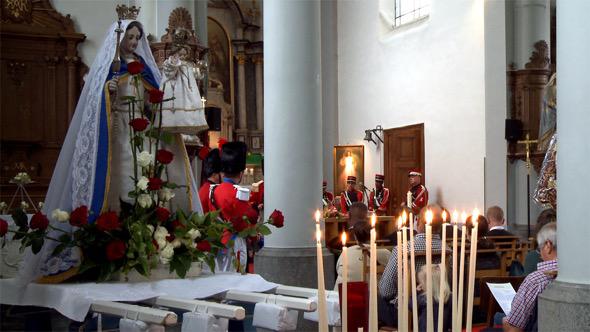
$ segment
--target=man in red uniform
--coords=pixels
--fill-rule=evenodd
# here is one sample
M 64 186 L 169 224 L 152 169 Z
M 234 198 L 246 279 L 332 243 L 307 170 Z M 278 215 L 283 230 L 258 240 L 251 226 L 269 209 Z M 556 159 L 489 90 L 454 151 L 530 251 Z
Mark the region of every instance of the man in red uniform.
M 347 186 L 345 191 L 341 193 L 341 213 L 347 215 L 350 207 L 353 203 L 358 202 L 363 202 L 363 196 L 362 192 L 355 189 L 356 183 L 356 176 L 347 176 Z
M 424 185 L 421 184 L 422 173 L 417 169 L 413 169 L 408 172 L 409 183 L 410 187 L 410 191 L 412 194 L 412 203 L 411 210 L 415 217 L 420 213 L 420 210 L 428 204 L 428 192 Z M 403 202 L 401 206 L 406 206 L 407 202 Z
M 379 216 L 383 216 L 387 215 L 389 200 L 389 189 L 383 186 L 384 180 L 384 175 L 376 174 L 375 177 L 375 190 L 371 191 L 369 201 L 369 211 L 373 211 Z
M 203 162 L 203 172 L 206 178 L 207 178 L 199 190 L 199 196 L 204 213 L 209 212 L 209 196 L 210 186 L 219 184 L 221 182 L 220 167 L 220 153 L 218 149 L 212 149 L 207 155 Z
M 327 190 L 327 181 L 324 180 L 322 186 L 323 193 L 322 197 L 322 201 L 324 209 L 328 208 L 334 204 L 334 194 L 331 192 Z
M 221 156 L 221 167 L 222 183 L 211 188 L 208 203 L 209 207 L 209 211 L 221 210 L 221 215 L 224 220 L 228 220 L 233 226 L 235 232 L 233 237 L 234 241 L 234 249 L 239 263 L 238 270 L 245 270 L 247 263 L 247 246 L 245 240 L 234 235 L 256 223 L 258 218 L 258 213 L 249 203 L 249 193 L 248 189 L 237 186 L 241 181 L 246 164 L 246 158 L 247 148 L 245 143 L 241 142 L 230 142 L 223 145 Z M 232 270 L 233 264 L 229 263 L 219 269 L 225 271 Z M 243 220 L 243 216 L 247 216 L 247 220 Z

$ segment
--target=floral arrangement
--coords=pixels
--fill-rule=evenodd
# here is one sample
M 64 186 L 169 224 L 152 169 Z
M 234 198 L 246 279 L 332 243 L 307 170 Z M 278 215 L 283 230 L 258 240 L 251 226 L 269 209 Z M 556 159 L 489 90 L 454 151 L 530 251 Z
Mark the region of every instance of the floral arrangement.
M 19 185 L 24 185 L 29 184 L 33 182 L 30 176 L 25 172 L 20 172 L 10 180 L 10 183 L 13 183 Z
M 169 265 L 169 271 L 183 278 L 194 262 L 203 262 L 209 265 L 211 271 L 215 271 L 215 257 L 220 251 L 233 246 L 232 237 L 237 236 L 245 238 L 271 234 L 268 225 L 283 227 L 284 217 L 280 211 L 275 210 L 266 222 L 257 223 L 254 216 L 233 206 L 224 210 L 201 215 L 178 210 L 173 213 L 169 208 L 174 197 L 174 189 L 179 188 L 177 184 L 167 181 L 168 167 L 175 155 L 161 146 L 161 142 L 171 142 L 172 137 L 161 130 L 162 118 L 156 115 L 161 111 L 164 92 L 154 89 L 148 93 L 150 108 L 144 109 L 144 101 L 134 96 L 125 97 L 128 107 L 130 132 L 129 141 L 132 148 L 134 189 L 128 193 L 132 203 L 121 201 L 121 212 L 105 211 L 96 215 L 85 206 L 78 206 L 70 212 L 58 209 L 52 211 L 50 216 L 57 224 L 52 225 L 46 215 L 41 212 L 35 213 L 29 221 L 22 207 L 15 210 L 12 216 L 17 229 L 9 229 L 7 221 L 0 219 L 0 238 L 10 232 L 14 233 L 13 240 L 21 240 L 21 251 L 28 246 L 37 255 L 46 241 L 55 241 L 52 257 L 56 262 L 49 262 L 48 273 L 59 271 L 59 257 L 62 253 L 80 249 L 81 263 L 76 271 L 78 275 L 86 275 L 99 281 L 109 280 L 113 274 L 120 272 L 126 274 L 133 270 L 144 276 L 149 276 L 152 269 L 161 264 Z M 144 65 L 139 62 L 128 63 L 128 71 L 138 90 Z M 70 223 L 71 230 L 66 231 L 59 227 L 59 223 Z M 22 174 L 19 181 L 26 182 L 28 178 Z

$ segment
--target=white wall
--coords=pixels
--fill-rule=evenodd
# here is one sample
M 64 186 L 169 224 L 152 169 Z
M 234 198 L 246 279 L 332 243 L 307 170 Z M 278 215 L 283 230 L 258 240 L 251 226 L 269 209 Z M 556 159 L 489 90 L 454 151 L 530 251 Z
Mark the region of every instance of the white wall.
M 382 36 L 380 29 L 379 7 L 378 0 L 352 0 L 338 2 L 339 100 L 339 144 L 356 144 L 363 143 L 364 130 L 379 124 L 386 129 L 419 123 L 425 123 L 425 157 L 427 186 L 431 194 L 431 202 L 438 201 L 441 192 L 444 197 L 442 203 L 451 208 L 470 209 L 476 206 L 482 208 L 484 203 L 485 109 L 485 84 L 483 0 L 460 0 L 432 1 L 431 15 L 425 22 L 401 31 L 394 31 Z M 380 158 L 371 142 L 365 151 L 365 178 L 370 179 L 380 166 Z

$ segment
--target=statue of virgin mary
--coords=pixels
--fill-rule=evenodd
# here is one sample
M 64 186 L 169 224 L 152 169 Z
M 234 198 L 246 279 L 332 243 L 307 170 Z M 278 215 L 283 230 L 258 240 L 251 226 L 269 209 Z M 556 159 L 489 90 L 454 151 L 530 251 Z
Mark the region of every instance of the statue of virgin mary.
M 128 193 L 133 189 L 133 164 L 129 139 L 129 117 L 125 97 L 132 95 L 142 100 L 147 91 L 158 87 L 161 77 L 141 24 L 134 20 L 121 20 L 122 37 L 119 44 L 121 68 L 115 73 L 111 66 L 116 54 L 118 22 L 112 23 L 88 74 L 65 139 L 51 180 L 42 213 L 48 215 L 55 209 L 70 211 L 82 205 L 87 206 L 91 212 L 90 219 L 91 223 L 102 211 L 119 211 L 120 201 L 129 201 Z M 20 280 L 27 283 L 39 277 L 62 272 L 78 264 L 80 259 L 73 250 L 63 251 L 57 264 L 51 254 L 57 243 L 47 240 L 38 255 L 33 255 L 28 248 L 20 270 Z M 184 144 L 174 151 L 174 161 L 168 166 L 174 182 L 181 187 L 167 194 L 186 199 L 176 207 L 202 213 L 196 184 L 192 175 Z M 140 88 L 136 90 L 131 81 L 127 64 L 136 61 L 140 62 L 144 65 Z M 51 225 L 69 233 L 72 227 L 69 223 L 61 223 L 51 219 Z M 53 231 L 57 237 L 60 232 Z

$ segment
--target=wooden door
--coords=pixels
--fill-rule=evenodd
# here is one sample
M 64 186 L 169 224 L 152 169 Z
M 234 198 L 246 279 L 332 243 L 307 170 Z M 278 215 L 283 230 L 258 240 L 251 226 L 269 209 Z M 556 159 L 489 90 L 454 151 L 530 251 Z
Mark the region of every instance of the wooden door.
M 424 162 L 424 124 L 417 124 L 404 127 L 388 129 L 384 130 L 384 160 L 385 186 L 390 189 L 390 203 L 389 210 L 390 214 L 395 214 L 402 201 L 405 200 L 408 189 L 408 171 L 413 168 L 419 168 L 422 172 L 422 183 L 425 183 Z

